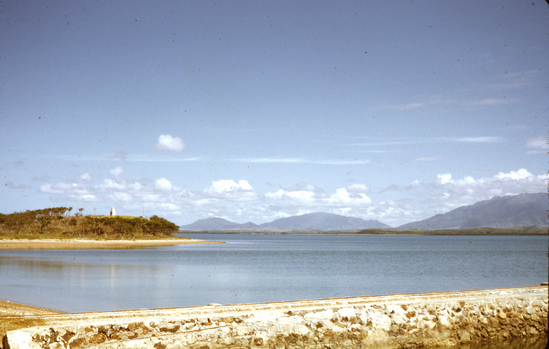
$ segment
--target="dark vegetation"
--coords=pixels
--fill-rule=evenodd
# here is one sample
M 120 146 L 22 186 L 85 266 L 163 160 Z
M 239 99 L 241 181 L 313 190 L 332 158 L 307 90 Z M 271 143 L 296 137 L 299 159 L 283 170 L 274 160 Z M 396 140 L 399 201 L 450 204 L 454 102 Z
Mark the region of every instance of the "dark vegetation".
M 0 214 L 0 238 L 26 238 L 30 239 L 61 238 L 110 239 L 161 238 L 175 237 L 174 233 L 178 232 L 179 227 L 170 221 L 155 215 L 149 218 L 126 216 L 110 216 L 82 215 L 83 208 L 71 215 L 72 207 L 56 207 L 8 214 Z

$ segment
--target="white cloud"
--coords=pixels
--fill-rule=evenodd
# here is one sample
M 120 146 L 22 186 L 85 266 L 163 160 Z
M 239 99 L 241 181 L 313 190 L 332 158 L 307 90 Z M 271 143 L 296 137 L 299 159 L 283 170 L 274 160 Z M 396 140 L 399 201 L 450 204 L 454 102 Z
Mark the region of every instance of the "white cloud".
M 458 188 L 461 190 L 466 187 L 475 188 L 481 190 L 503 189 L 507 189 L 509 194 L 527 192 L 532 189 L 536 192 L 541 192 L 546 185 L 547 175 L 540 175 L 536 176 L 523 168 L 516 171 L 511 171 L 507 173 L 501 172 L 491 177 L 487 177 L 476 179 L 471 176 L 465 176 L 463 179 L 457 180 L 452 179 L 452 175 L 450 173 L 437 175 L 437 186 L 451 188 L 452 187 Z
M 60 183 L 56 184 L 45 184 L 40 186 L 39 191 L 43 193 L 61 195 L 65 195 L 67 199 L 72 201 L 87 202 L 93 202 L 101 200 L 92 192 L 94 191 L 89 188 L 84 186 L 80 183 Z
M 528 148 L 534 148 L 534 150 L 531 150 L 526 153 L 528 154 L 547 153 L 547 149 L 549 149 L 549 141 L 547 138 L 539 136 L 540 137 L 535 137 L 527 140 L 527 144 L 526 144 Z
M 338 188 L 332 195 L 327 195 L 320 189 L 313 186 L 305 185 L 298 185 L 294 190 L 288 190 L 280 189 L 276 192 L 270 192 L 265 194 L 270 204 L 278 207 L 282 206 L 307 208 L 307 212 L 321 211 L 350 210 L 349 206 L 356 206 L 367 205 L 371 203 L 371 199 L 364 193 L 370 190 L 365 184 L 354 184 L 344 188 Z
M 253 158 L 249 159 L 244 158 L 240 159 L 233 159 L 233 161 L 253 163 L 263 163 L 268 164 L 272 163 L 305 164 L 328 165 L 357 165 L 366 164 L 370 162 L 369 160 L 362 160 L 356 159 L 352 160 L 336 159 L 330 159 L 326 160 L 322 159 L 316 159 L 288 158 Z
M 92 194 L 85 194 L 83 195 L 69 195 L 69 199 L 70 197 L 73 201 L 84 202 L 96 202 L 101 200 L 94 195 Z
M 117 181 L 121 181 L 121 177 L 125 172 L 124 168 L 120 166 L 119 166 L 109 171 L 109 173 L 111 178 Z
M 163 150 L 179 152 L 183 152 L 184 151 L 186 146 L 184 142 L 181 138 L 177 137 L 173 137 L 172 135 L 167 134 L 163 134 L 158 137 L 158 141 L 155 146 L 156 149 Z
M 176 211 L 180 209 L 180 206 L 172 203 L 161 203 L 160 205 L 161 209 L 171 211 Z
M 234 161 L 244 162 L 255 163 L 303 163 L 304 161 L 303 159 L 299 158 L 256 158 L 248 159 L 242 158 L 244 159 L 234 159 Z
M 533 174 L 528 171 L 525 169 L 520 169 L 517 171 L 511 171 L 508 173 L 499 172 L 495 177 L 502 180 L 519 180 L 524 179 L 533 178 Z
M 168 192 L 173 190 L 173 187 L 170 181 L 164 178 L 162 178 L 155 181 L 155 188 L 161 191 Z
M 540 72 L 533 70 L 528 71 L 514 72 L 506 72 L 502 76 L 498 77 L 499 82 L 484 85 L 479 88 L 489 91 L 493 91 L 513 89 L 522 88 L 533 84 L 533 78 Z
M 82 174 L 78 176 L 77 175 L 76 181 L 79 182 L 85 182 L 87 183 L 92 181 L 92 178 L 90 174 L 86 172 Z
M 133 197 L 130 194 L 122 192 L 114 192 L 113 194 L 109 196 L 113 201 L 129 202 L 132 201 Z
M 188 162 L 199 161 L 203 159 L 199 157 L 185 158 L 176 158 L 178 159 L 170 158 L 162 158 L 154 157 L 154 158 L 142 156 L 138 156 L 128 159 L 128 161 L 135 162 L 173 162 L 177 163 L 182 162 Z
M 416 103 L 412 103 L 404 105 L 403 108 L 405 110 L 413 109 L 418 108 L 424 107 L 425 105 L 424 103 L 420 102 L 414 102 Z
M 312 161 L 309 163 L 324 165 L 356 165 L 367 164 L 371 162 L 368 160 L 360 160 L 356 159 L 352 160 L 344 160 L 340 159 L 342 160 L 322 160 Z
M 145 202 L 162 202 L 164 199 L 162 195 L 160 194 L 153 194 L 146 191 L 142 191 L 144 192 L 138 193 L 138 196 Z
M 438 105 L 451 105 L 474 106 L 494 106 L 517 102 L 518 100 L 514 98 L 495 98 L 491 97 L 479 99 L 455 99 L 441 98 L 441 96 L 434 96 L 430 97 L 427 97 L 422 101 L 405 104 L 396 104 L 386 105 L 377 109 L 391 109 L 405 111 L 421 108 L 426 108 Z
M 484 89 L 491 91 L 503 90 L 521 88 L 527 86 L 532 85 L 532 83 L 524 81 L 517 81 L 515 82 L 507 83 L 491 84 L 483 86 L 483 90 Z
M 301 190 L 291 191 L 287 191 L 280 188 L 277 192 L 273 193 L 266 193 L 265 196 L 270 199 L 281 199 L 285 198 L 304 203 L 309 202 L 309 203 L 314 202 L 315 198 L 315 194 L 313 191 Z
M 53 187 L 55 186 L 51 184 L 44 184 L 40 186 L 39 191 L 43 193 L 58 194 L 63 194 L 64 192 L 64 190 L 57 188 Z
M 398 110 L 405 111 L 413 109 L 425 107 L 426 105 L 425 103 L 421 102 L 412 102 L 414 103 L 402 104 L 398 104 L 385 106 L 385 108 Z
M 497 98 L 486 98 L 479 100 L 470 102 L 471 104 L 476 105 L 498 105 L 511 103 L 516 101 L 515 99 Z
M 350 192 L 359 192 L 357 193 L 364 192 L 369 192 L 369 188 L 364 184 L 355 183 L 347 187 L 347 190 Z
M 390 139 L 381 139 L 373 138 L 370 140 L 364 142 L 347 144 L 347 146 L 358 147 L 390 147 L 402 145 L 430 144 L 451 142 L 466 143 L 496 143 L 502 141 L 501 137 L 493 136 L 465 136 L 463 137 L 448 137 L 426 138 L 412 138 Z M 426 156 L 412 159 L 411 161 L 432 161 L 440 159 L 440 156 Z M 367 150 L 371 152 L 383 153 L 388 152 L 394 152 L 394 150 L 391 151 L 375 149 L 377 150 Z M 349 160 L 348 163 L 352 163 Z M 367 163 L 368 161 L 363 162 Z
M 69 183 L 59 183 L 57 184 L 45 184 L 40 187 L 40 191 L 46 193 L 58 194 L 62 194 L 75 188 L 77 188 L 78 185 L 74 183 L 73 184 Z
M 232 192 L 239 191 L 252 191 L 253 189 L 249 183 L 245 180 L 241 180 L 237 183 L 232 180 L 221 180 L 212 182 L 212 186 L 204 190 L 211 193 L 219 193 L 219 194 Z
M 426 139 L 408 139 L 392 140 L 372 138 L 372 139 L 364 142 L 358 143 L 351 143 L 346 145 L 351 146 L 356 146 L 360 147 L 373 146 L 383 146 L 404 145 L 411 144 L 426 143 Z M 378 151 L 381 152 L 386 152 L 384 151 Z
M 451 178 L 452 178 L 452 175 L 448 173 L 446 174 L 439 174 L 438 173 L 437 178 L 441 185 L 442 184 L 451 183 L 453 182 Z
M 441 156 L 423 156 L 425 157 L 420 157 L 412 159 L 411 161 L 414 162 L 428 162 L 435 161 L 441 158 L 439 157 Z
M 371 199 L 363 193 L 349 193 L 346 188 L 338 188 L 334 194 L 330 195 L 329 202 L 333 204 L 340 205 L 356 205 L 371 204 Z
M 99 189 L 103 191 L 110 190 L 116 190 L 121 191 L 125 190 L 126 186 L 126 183 L 122 181 L 117 181 L 110 178 L 108 178 L 103 180 L 103 183 L 96 187 Z
M 500 141 L 500 137 L 459 137 L 455 138 L 448 138 L 447 140 L 456 142 L 475 143 L 494 143 Z

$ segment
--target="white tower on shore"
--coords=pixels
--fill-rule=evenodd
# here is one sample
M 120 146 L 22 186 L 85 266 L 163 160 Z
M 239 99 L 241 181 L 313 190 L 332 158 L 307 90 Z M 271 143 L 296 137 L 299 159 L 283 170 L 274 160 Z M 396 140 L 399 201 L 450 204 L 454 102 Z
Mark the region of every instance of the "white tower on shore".
M 110 216 L 115 216 L 116 214 L 115 208 L 113 206 L 110 211 Z

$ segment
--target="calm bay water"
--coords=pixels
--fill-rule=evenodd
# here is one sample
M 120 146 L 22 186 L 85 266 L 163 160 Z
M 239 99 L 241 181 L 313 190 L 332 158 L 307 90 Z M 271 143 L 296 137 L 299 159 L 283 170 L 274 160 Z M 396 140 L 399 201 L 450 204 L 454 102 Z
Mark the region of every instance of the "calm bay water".
M 131 250 L 0 250 L 0 299 L 69 312 L 78 312 L 196 306 L 212 303 L 231 304 L 372 295 L 481 289 L 538 285 L 547 280 L 547 256 L 548 238 L 544 236 L 439 236 L 245 235 L 221 234 L 185 234 L 184 236 L 200 239 L 226 242 L 222 244 L 188 245 Z M 546 338 L 500 343 L 471 344 L 462 348 L 481 349 L 545 348 Z
M 195 306 L 211 303 L 231 304 L 404 293 L 448 291 L 538 285 L 547 279 L 547 236 L 415 236 L 269 235 L 185 234 L 193 238 L 227 242 L 223 244 L 187 245 L 133 250 L 0 250 L 0 299 L 69 312 L 75 312 Z

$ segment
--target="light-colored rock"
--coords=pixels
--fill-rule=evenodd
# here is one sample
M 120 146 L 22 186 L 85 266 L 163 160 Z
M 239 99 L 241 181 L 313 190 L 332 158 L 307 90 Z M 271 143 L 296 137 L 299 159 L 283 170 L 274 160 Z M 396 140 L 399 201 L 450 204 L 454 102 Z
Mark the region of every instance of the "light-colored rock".
M 387 314 L 383 313 L 380 311 L 381 312 L 376 312 L 372 313 L 370 318 L 372 322 L 374 328 L 384 331 L 389 331 L 389 330 L 391 326 L 391 319 Z
M 332 319 L 334 315 L 334 313 L 332 309 L 329 309 L 317 312 L 312 312 L 305 315 L 304 317 L 307 321 L 312 322 L 326 321 Z
M 341 308 L 343 309 L 339 309 L 337 312 L 341 318 L 346 318 L 350 319 L 356 317 L 356 310 L 353 308 Z
M 207 347 L 211 349 L 230 348 L 297 348 L 304 347 L 313 349 L 331 347 L 336 343 L 338 347 L 387 348 L 408 348 L 422 345 L 427 348 L 448 345 L 454 346 L 474 341 L 485 341 L 537 336 L 547 332 L 547 286 L 521 288 L 388 296 L 359 297 L 274 303 L 195 307 L 187 308 L 56 315 L 41 318 L 47 325 L 8 332 L 5 341 L 11 349 L 66 348 L 126 348 L 167 349 Z

